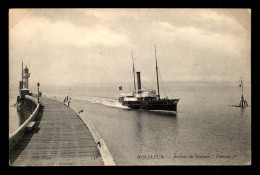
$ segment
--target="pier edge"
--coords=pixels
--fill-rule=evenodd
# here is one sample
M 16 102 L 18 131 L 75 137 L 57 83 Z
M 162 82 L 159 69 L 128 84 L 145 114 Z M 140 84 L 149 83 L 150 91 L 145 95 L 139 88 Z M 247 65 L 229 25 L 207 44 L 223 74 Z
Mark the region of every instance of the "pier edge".
M 94 126 L 90 120 L 89 119 L 85 119 L 79 114 L 78 113 L 76 109 L 70 106 L 68 107 L 71 108 L 84 123 L 86 125 L 90 132 L 96 144 L 100 143 L 101 146 L 99 146 L 97 145 L 98 148 L 105 166 L 116 166 L 116 165 L 110 152 L 104 140 L 98 131 Z M 60 103 L 63 103 L 55 99 L 49 97 L 45 97 L 54 100 Z

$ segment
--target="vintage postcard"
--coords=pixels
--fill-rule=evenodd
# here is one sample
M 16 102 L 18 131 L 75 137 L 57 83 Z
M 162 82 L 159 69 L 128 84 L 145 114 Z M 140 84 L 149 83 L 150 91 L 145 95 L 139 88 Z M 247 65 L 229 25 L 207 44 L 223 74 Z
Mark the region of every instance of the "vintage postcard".
M 251 9 L 156 9 L 152 8 L 134 9 L 41 9 L 9 9 L 9 166 L 97 166 L 172 165 L 251 165 Z

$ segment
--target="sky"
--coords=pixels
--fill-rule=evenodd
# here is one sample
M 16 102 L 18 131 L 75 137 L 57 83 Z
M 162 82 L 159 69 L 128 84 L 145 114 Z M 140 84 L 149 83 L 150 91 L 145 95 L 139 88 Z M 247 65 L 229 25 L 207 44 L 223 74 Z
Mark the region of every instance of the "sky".
M 60 86 L 81 85 L 95 83 L 132 82 L 132 51 L 134 59 L 136 71 L 141 71 L 142 81 L 155 81 L 155 44 L 156 46 L 159 71 L 164 81 L 237 81 L 242 77 L 246 81 L 251 81 L 251 10 L 247 9 L 10 9 L 9 14 L 9 80 L 11 85 L 17 85 L 21 77 L 21 68 L 22 62 L 29 67 L 30 77 L 30 84 L 47 84 Z

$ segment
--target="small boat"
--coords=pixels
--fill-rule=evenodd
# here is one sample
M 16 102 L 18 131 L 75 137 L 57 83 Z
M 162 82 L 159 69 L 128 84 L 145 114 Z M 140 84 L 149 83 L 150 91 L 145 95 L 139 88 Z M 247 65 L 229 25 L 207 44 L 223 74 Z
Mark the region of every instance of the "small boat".
M 156 53 L 156 45 L 155 48 L 156 66 L 157 86 L 157 95 L 155 90 L 147 89 L 142 89 L 141 86 L 141 81 L 140 72 L 135 72 L 134 64 L 134 60 L 133 62 L 133 66 L 134 84 L 134 92 L 126 94 L 120 94 L 119 101 L 124 106 L 126 106 L 132 109 L 154 110 L 157 110 L 162 111 L 160 110 L 169 111 L 176 111 L 177 113 L 177 104 L 179 100 L 180 99 L 175 99 L 161 98 L 160 95 L 159 83 L 158 74 L 157 58 Z M 135 73 L 137 76 L 137 88 L 136 90 L 135 77 Z M 122 90 L 122 87 L 119 87 L 119 90 Z M 132 56 L 133 58 L 133 54 L 132 52 Z

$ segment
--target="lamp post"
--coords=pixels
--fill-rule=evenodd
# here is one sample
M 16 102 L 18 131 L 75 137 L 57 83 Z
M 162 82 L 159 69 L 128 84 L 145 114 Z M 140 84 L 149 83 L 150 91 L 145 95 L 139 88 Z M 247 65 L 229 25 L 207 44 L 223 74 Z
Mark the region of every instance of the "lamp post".
M 39 89 L 40 83 L 39 82 L 37 83 L 38 89 L 38 104 L 39 102 Z

